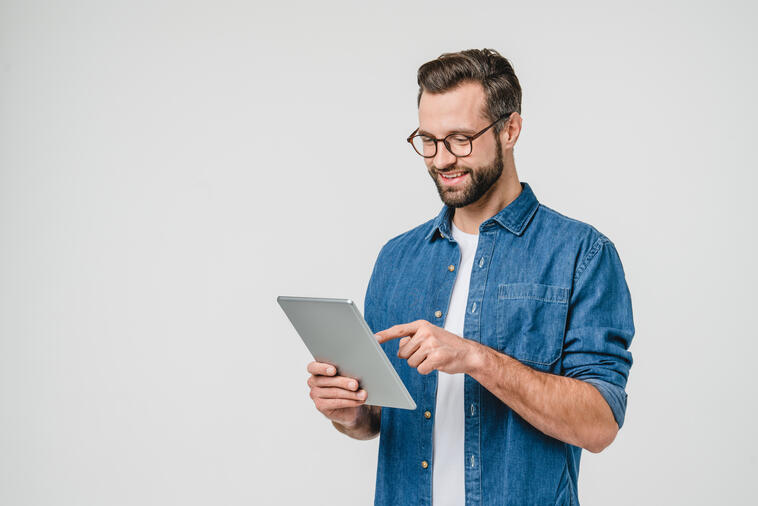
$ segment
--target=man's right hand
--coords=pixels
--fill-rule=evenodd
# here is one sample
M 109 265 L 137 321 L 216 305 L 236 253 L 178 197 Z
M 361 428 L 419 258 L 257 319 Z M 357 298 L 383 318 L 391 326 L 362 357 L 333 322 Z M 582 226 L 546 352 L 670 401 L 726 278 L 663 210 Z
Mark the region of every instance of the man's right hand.
M 307 370 L 312 375 L 307 379 L 310 387 L 310 395 L 317 409 L 332 421 L 348 429 L 356 428 L 365 416 L 366 405 L 364 405 L 367 395 L 366 391 L 360 388 L 357 379 L 337 375 L 336 367 L 330 364 L 315 361 L 308 364 Z

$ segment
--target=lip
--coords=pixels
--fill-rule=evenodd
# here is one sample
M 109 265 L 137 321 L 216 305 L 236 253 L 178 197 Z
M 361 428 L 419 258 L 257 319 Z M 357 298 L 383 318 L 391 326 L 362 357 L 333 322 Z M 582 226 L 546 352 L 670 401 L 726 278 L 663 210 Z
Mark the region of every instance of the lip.
M 468 176 L 468 172 L 463 172 L 460 176 L 450 179 L 443 177 L 443 173 L 439 173 L 439 180 L 443 182 L 444 185 L 454 186 L 459 184 Z

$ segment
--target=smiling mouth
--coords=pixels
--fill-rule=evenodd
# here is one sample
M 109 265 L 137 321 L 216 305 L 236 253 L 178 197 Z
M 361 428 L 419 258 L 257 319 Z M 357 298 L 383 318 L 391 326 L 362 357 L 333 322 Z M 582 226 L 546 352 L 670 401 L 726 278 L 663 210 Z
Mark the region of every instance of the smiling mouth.
M 442 173 L 438 173 L 444 182 L 450 184 L 454 184 L 458 183 L 464 179 L 468 172 L 462 171 L 456 171 L 454 172 Z

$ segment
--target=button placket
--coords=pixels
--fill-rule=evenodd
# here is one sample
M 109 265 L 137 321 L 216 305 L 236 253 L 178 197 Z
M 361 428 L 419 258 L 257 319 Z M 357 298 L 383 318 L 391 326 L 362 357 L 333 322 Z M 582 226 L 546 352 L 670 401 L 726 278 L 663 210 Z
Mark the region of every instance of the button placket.
M 481 319 L 485 310 L 484 299 L 484 294 L 487 283 L 489 260 L 492 255 L 497 236 L 497 231 L 480 232 L 474 268 L 471 275 L 468 298 L 469 310 L 466 315 L 464 330 L 466 337 L 477 342 L 482 342 L 483 337 L 481 333 Z M 481 454 L 481 414 L 478 410 L 481 403 L 481 386 L 470 377 L 466 377 L 464 387 L 464 398 L 471 416 L 465 417 L 465 439 L 464 446 L 467 463 L 465 476 L 467 497 L 477 498 L 481 489 L 482 471 L 481 466 L 477 466 L 477 456 Z

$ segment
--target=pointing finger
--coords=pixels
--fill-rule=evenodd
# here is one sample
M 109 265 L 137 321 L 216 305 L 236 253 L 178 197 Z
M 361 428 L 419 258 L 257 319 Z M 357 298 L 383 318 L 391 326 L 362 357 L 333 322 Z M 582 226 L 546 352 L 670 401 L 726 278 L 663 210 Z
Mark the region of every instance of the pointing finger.
M 421 324 L 420 322 L 413 322 L 409 323 L 396 325 L 377 333 L 378 341 L 380 344 L 399 337 L 411 336 L 416 332 Z

